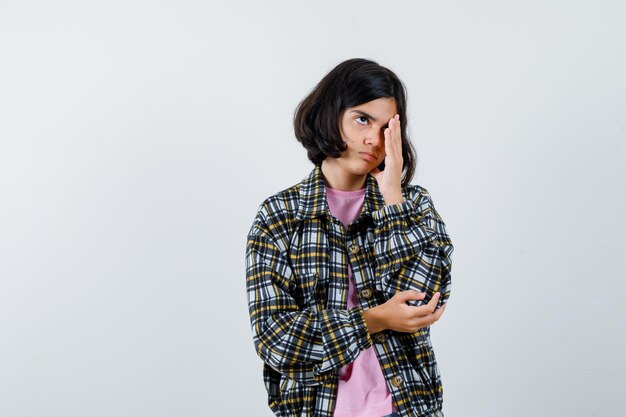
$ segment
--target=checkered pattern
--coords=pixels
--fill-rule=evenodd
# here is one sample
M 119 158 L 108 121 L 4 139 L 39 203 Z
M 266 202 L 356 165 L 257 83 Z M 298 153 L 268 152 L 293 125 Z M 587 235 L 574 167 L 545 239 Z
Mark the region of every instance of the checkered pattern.
M 402 189 L 404 202 L 386 206 L 374 176 L 367 175 L 365 200 L 360 215 L 346 228 L 329 212 L 321 167 L 316 167 L 299 183 L 262 201 L 247 237 L 246 250 L 246 285 L 253 340 L 258 355 L 263 361 L 263 378 L 268 394 L 268 406 L 278 417 L 332 417 L 334 409 L 340 368 L 354 361 L 362 350 L 373 345 L 400 417 L 442 416 L 443 389 L 428 326 L 412 334 L 388 330 L 370 335 L 362 314 L 364 310 L 382 304 L 398 291 L 413 289 L 427 294 L 426 299 L 412 304 L 425 304 L 437 290 L 442 294 L 438 307 L 449 299 L 451 285 L 451 259 L 453 245 L 426 189 L 418 185 L 409 185 Z M 348 262 L 352 268 L 355 288 L 361 304 L 347 310 L 348 280 Z

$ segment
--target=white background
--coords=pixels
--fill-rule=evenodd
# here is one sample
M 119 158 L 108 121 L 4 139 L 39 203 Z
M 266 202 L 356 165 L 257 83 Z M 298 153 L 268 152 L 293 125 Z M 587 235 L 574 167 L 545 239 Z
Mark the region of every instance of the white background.
M 246 235 L 259 204 L 266 197 L 300 181 L 314 167 L 293 135 L 292 118 L 296 105 L 331 68 L 352 56 L 372 59 L 396 72 L 409 89 L 409 131 L 419 155 L 416 183 L 428 188 L 454 242 L 452 296 L 443 318 L 432 327 L 432 337 L 444 384 L 444 412 L 448 417 L 623 416 L 626 412 L 625 272 L 620 260 L 625 251 L 626 129 L 626 6 L 623 1 L 383 1 L 250 2 L 171 1 L 33 2 L 4 0 L 0 5 L 0 415 L 10 417 L 68 417 L 271 416 L 261 375 L 261 361 L 254 352 L 246 303 L 244 253 Z

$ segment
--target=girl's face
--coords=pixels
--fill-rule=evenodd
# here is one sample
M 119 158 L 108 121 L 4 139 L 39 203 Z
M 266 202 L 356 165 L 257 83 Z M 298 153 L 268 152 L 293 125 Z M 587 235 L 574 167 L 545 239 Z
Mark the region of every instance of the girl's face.
M 346 108 L 340 116 L 340 132 L 348 147 L 336 161 L 348 172 L 359 175 L 367 174 L 383 162 L 386 156 L 384 138 L 384 131 L 390 119 L 394 117 L 397 112 L 395 99 L 390 97 L 376 99 L 354 107 Z

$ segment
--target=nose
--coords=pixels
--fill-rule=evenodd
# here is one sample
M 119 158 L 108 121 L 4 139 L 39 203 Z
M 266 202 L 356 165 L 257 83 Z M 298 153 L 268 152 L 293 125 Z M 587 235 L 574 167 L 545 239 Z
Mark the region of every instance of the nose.
M 377 130 L 372 129 L 368 133 L 365 139 L 365 143 L 367 144 L 371 144 L 374 148 L 379 148 L 384 142 L 384 133 L 383 129 Z

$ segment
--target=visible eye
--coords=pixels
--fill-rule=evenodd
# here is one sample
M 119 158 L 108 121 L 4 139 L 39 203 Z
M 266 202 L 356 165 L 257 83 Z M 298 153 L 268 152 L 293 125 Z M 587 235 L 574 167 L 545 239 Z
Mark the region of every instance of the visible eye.
M 360 119 L 364 119 L 365 121 L 366 122 L 368 121 L 368 118 L 364 116 L 359 116 L 355 119 L 356 121 L 357 119 L 357 123 L 362 124 L 366 124 L 366 123 L 362 123 L 358 121 Z

